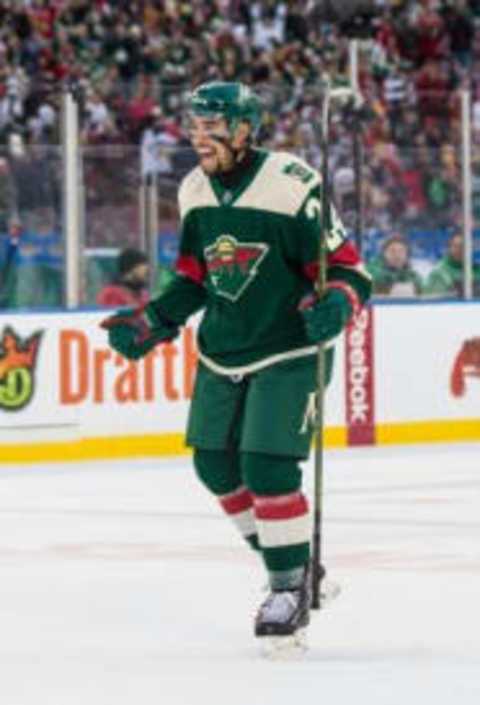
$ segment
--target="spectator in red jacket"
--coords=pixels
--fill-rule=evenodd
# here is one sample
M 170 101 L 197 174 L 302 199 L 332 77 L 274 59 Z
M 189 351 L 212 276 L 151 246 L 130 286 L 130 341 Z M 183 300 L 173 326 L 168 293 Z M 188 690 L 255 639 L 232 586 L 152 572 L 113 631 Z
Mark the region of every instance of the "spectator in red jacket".
M 445 57 L 448 53 L 448 41 L 444 22 L 439 14 L 431 9 L 427 6 L 417 19 L 417 47 L 419 62 L 420 66 L 429 61 L 438 61 Z
M 429 117 L 443 118 L 444 119 L 448 117 L 450 109 L 451 88 L 452 89 L 451 81 L 444 67 L 436 61 L 432 60 L 425 63 L 424 67 L 417 74 L 415 82 L 419 112 L 423 120 Z
M 113 282 L 102 288 L 97 296 L 97 303 L 101 306 L 111 307 L 124 306 L 136 306 L 145 304 L 149 299 L 148 288 L 148 258 L 144 253 L 133 248 L 126 248 L 119 253 L 117 264 L 117 274 Z

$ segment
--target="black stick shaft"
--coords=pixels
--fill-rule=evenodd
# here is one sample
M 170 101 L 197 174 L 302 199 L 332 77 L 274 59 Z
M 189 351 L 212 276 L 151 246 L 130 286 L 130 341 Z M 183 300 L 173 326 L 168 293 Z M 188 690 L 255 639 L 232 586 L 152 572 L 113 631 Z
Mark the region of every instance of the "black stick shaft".
M 323 493 L 323 454 L 324 402 L 325 371 L 324 347 L 322 343 L 318 346 L 317 363 L 316 418 L 315 451 L 313 526 L 312 553 L 312 598 L 311 605 L 312 609 L 320 609 L 321 582 L 324 576 L 324 571 L 322 563 L 322 515 Z M 327 101 L 323 111 L 322 128 L 322 168 L 321 231 L 319 241 L 317 292 L 319 299 L 324 295 L 326 288 L 326 235 L 330 226 L 328 165 L 329 157 L 328 144 L 329 94 L 327 87 L 327 93 L 324 99 Z

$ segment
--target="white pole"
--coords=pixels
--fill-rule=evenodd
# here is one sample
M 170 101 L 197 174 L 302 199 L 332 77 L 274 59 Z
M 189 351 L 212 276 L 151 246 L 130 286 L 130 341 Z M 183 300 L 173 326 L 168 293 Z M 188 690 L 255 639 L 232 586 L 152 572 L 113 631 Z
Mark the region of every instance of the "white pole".
M 358 95 L 359 91 L 359 65 L 358 61 L 359 49 L 359 39 L 350 39 L 349 42 L 349 80 L 350 86 L 355 95 Z
M 147 217 L 146 240 L 147 254 L 150 266 L 149 275 L 149 292 L 153 295 L 157 280 L 157 247 L 158 225 L 158 219 L 157 176 L 151 173 L 147 178 L 146 183 L 147 192 L 146 197 L 148 205 L 147 210 Z
M 140 231 L 139 246 L 142 251 L 146 251 L 147 245 L 146 225 L 147 219 L 146 208 L 147 210 L 146 201 L 146 182 L 145 177 L 142 177 L 139 189 L 139 225 Z
M 359 116 L 357 115 L 354 122 L 352 137 L 352 151 L 354 175 L 354 188 L 355 198 L 353 232 L 354 240 L 357 248 L 360 254 L 362 253 L 363 231 L 363 199 L 362 178 L 363 148 L 361 134 L 361 127 L 359 123 Z M 360 93 L 359 70 L 359 39 L 349 39 L 349 79 L 350 87 L 355 97 L 354 104 L 355 110 L 359 108 L 363 102 Z
M 464 248 L 463 271 L 463 294 L 465 299 L 472 299 L 473 295 L 473 272 L 472 267 L 473 247 L 472 240 L 473 234 L 472 230 L 473 226 L 472 209 L 472 179 L 471 156 L 471 99 L 469 90 L 461 90 L 461 99 L 462 137 L 462 190 L 463 212 L 463 232 Z
M 63 171 L 64 179 L 63 185 L 64 191 L 63 200 L 64 250 L 64 270 L 65 282 L 64 286 L 65 306 L 69 309 L 79 306 L 81 285 L 80 268 L 80 255 L 81 249 L 80 226 L 81 221 L 80 212 L 79 160 L 78 107 L 71 93 L 66 92 L 63 96 L 63 119 L 62 142 Z

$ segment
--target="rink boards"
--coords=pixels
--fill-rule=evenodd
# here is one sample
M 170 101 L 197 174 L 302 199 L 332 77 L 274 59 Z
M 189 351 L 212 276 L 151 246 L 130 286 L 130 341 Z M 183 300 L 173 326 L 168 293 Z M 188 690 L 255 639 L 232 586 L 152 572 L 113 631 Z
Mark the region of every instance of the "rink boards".
M 175 343 L 160 347 L 139 363 L 130 363 L 109 350 L 105 333 L 97 326 L 104 314 L 97 312 L 82 313 L 0 314 L 0 461 L 12 462 L 186 454 L 183 437 L 196 368 L 195 324 L 186 327 Z M 377 304 L 361 314 L 337 343 L 335 377 L 327 393 L 325 441 L 328 447 L 445 441 L 480 440 L 480 303 Z

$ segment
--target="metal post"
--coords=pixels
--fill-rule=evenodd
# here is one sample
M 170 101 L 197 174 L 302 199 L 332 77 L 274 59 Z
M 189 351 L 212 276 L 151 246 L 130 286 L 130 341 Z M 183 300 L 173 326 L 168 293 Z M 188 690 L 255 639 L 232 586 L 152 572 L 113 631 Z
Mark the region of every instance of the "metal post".
M 158 197 L 157 190 L 158 186 L 156 174 L 148 173 L 142 179 L 139 190 L 140 237 L 139 242 L 140 247 L 147 255 L 149 263 L 149 290 L 150 294 L 154 293 L 157 282 L 158 270 L 157 264 L 158 256 L 157 250 L 158 226 Z
M 353 126 L 352 142 L 355 198 L 354 213 L 354 221 L 353 228 L 355 244 L 360 254 L 362 253 L 363 213 L 362 172 L 363 154 L 361 136 L 361 126 L 360 121 L 356 113 L 358 105 L 354 105 L 355 116 Z M 355 97 L 355 104 L 359 93 L 359 69 L 358 64 L 359 42 L 358 38 L 349 40 L 349 76 L 350 86 Z
M 359 72 L 358 63 L 359 43 L 359 39 L 349 39 L 349 80 L 350 86 L 352 90 L 357 95 L 359 91 L 359 83 L 358 78 Z
M 62 152 L 64 184 L 63 199 L 64 267 L 64 305 L 69 309 L 77 307 L 80 301 L 81 281 L 80 265 L 81 239 L 81 229 L 80 196 L 81 192 L 79 162 L 79 127 L 78 106 L 71 92 L 66 92 L 62 98 Z
M 146 208 L 147 210 L 146 199 L 146 189 L 145 180 L 146 179 L 142 178 L 139 189 L 139 233 L 140 231 L 139 244 L 141 251 L 146 251 L 147 245 L 146 225 L 147 221 Z
M 158 255 L 157 251 L 158 225 L 158 209 L 157 186 L 157 179 L 155 174 L 150 174 L 145 178 L 146 199 L 146 226 L 145 230 L 146 240 L 146 250 L 149 261 L 149 286 L 150 294 L 154 294 L 154 290 L 157 280 L 157 263 Z
M 468 300 L 473 298 L 473 246 L 472 185 L 471 146 L 471 98 L 469 90 L 462 90 L 460 95 L 461 101 L 462 136 L 462 194 L 463 216 L 463 234 L 464 248 L 463 271 L 463 297 Z
M 78 266 L 78 300 L 80 304 L 85 302 L 87 283 L 87 264 L 86 241 L 86 221 L 87 217 L 86 210 L 87 206 L 86 202 L 87 200 L 85 182 L 85 163 L 84 159 L 85 155 L 78 142 L 77 174 L 78 182 L 78 243 L 77 248 Z

